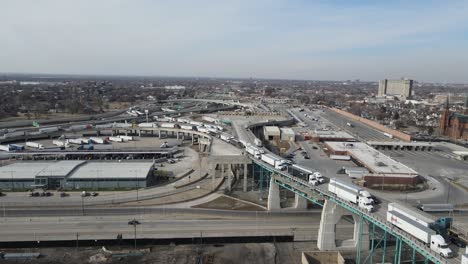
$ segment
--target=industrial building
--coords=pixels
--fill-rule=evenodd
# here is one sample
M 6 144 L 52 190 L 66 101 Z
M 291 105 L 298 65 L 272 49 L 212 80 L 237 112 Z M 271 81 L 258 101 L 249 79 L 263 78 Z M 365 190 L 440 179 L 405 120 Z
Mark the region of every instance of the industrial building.
M 132 161 L 122 162 L 90 162 L 75 160 L 70 161 L 32 162 L 20 162 L 0 167 L 0 190 L 26 190 L 35 188 L 56 189 L 109 189 L 146 187 L 154 174 L 154 162 L 136 162 Z
M 393 96 L 402 97 L 405 99 L 410 99 L 413 93 L 413 80 L 406 79 L 398 80 L 389 80 L 385 79 L 379 81 L 378 94 L 379 97 L 388 96 Z
M 280 129 L 276 126 L 264 126 L 264 136 L 266 140 L 280 140 L 281 138 L 281 133 Z
M 295 133 L 292 128 L 280 128 L 281 134 L 281 140 L 289 141 L 291 142 L 295 142 Z
M 366 184 L 370 187 L 375 187 L 382 186 L 394 188 L 405 188 L 420 183 L 421 179 L 416 171 L 401 163 L 396 161 L 365 143 L 359 142 L 332 142 L 328 141 L 324 143 L 328 153 L 334 155 L 346 155 L 350 156 L 352 161 L 368 169 L 370 172 L 362 177 Z

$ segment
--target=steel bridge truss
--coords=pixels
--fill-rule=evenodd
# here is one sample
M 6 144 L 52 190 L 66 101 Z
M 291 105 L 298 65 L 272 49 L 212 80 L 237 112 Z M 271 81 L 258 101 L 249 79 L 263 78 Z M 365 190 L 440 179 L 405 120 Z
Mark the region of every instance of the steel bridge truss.
M 356 263 L 360 264 L 369 263 L 385 263 L 392 262 L 396 264 L 402 263 L 402 258 L 409 259 L 404 261 L 406 263 L 429 263 L 442 264 L 447 262 L 431 251 L 426 245 L 422 243 L 396 228 L 381 217 L 367 212 L 325 190 L 315 186 L 310 186 L 306 181 L 288 174 L 289 173 L 278 170 L 259 160 L 253 159 L 252 168 L 252 185 L 257 187 L 262 193 L 266 191 L 269 186 L 270 177 L 280 186 L 299 195 L 316 204 L 323 207 L 326 200 L 333 202 L 354 214 L 360 218 L 359 225 L 358 247 L 356 250 Z M 366 223 L 369 227 L 370 241 L 370 248 L 364 250 L 361 248 L 362 234 L 362 225 Z M 389 243 L 394 244 L 394 255 L 387 254 Z M 377 260 L 376 252 L 381 250 L 381 255 Z

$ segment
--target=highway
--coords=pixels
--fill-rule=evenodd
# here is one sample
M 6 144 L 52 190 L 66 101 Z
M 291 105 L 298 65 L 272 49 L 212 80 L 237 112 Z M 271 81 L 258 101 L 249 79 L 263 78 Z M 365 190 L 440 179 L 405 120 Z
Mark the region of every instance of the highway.
M 201 233 L 206 237 L 276 236 L 292 235 L 294 229 L 296 233 L 308 234 L 312 238 L 317 237 L 318 226 L 310 223 L 320 221 L 320 214 L 305 215 L 279 216 L 263 214 L 245 219 L 227 219 L 220 217 L 207 219 L 207 217 L 198 218 L 181 216 L 177 217 L 171 215 L 152 214 L 148 215 L 95 216 L 73 217 L 9 217 L 1 219 L 0 231 L 1 235 L 0 242 L 27 241 L 49 241 L 76 240 L 77 234 L 81 240 L 92 240 L 115 239 L 118 234 L 123 234 L 123 238 L 133 238 L 134 228 L 127 223 L 131 220 L 136 218 L 141 224 L 137 226 L 137 238 L 142 239 L 185 238 L 200 237 Z
M 383 132 L 377 130 L 365 124 L 347 118 L 327 109 L 324 109 L 324 112 L 320 112 L 316 111 L 318 114 L 332 123 L 336 126 L 346 131 L 357 138 L 358 140 L 366 142 L 367 141 L 394 141 L 394 139 L 391 139 L 383 134 Z M 348 122 L 354 125 L 352 127 L 347 126 Z

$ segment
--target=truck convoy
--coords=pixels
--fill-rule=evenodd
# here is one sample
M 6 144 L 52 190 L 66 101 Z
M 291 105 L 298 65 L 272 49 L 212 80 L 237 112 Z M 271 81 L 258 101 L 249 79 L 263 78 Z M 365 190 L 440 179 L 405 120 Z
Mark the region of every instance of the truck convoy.
M 396 203 L 388 203 L 387 219 L 390 223 L 423 242 L 430 247 L 430 249 L 438 253 L 441 257 L 449 258 L 454 255 L 443 237 L 436 232 L 433 228 L 435 224 L 435 220 L 427 216 L 422 212 L 418 212 L 412 208 Z
M 374 209 L 373 205 L 374 201 L 371 196 L 369 192 L 355 185 L 341 181 L 335 178 L 331 178 L 328 187 L 328 191 L 334 194 L 339 198 L 352 203 L 363 209 L 367 210 L 368 212 L 372 212 Z
M 296 176 L 306 180 L 308 180 L 309 184 L 311 184 L 315 186 L 319 184 L 324 183 L 325 181 L 324 177 L 322 176 L 320 172 L 314 171 L 311 169 L 300 165 L 294 164 L 290 167 L 292 172 L 293 176 Z

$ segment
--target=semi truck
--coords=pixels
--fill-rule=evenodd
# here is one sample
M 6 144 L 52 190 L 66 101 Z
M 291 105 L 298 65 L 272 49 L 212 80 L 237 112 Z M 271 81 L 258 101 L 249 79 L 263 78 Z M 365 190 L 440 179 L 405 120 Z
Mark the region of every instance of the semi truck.
M 245 147 L 247 153 L 251 154 L 253 156 L 258 159 L 262 158 L 261 157 L 261 154 L 259 150 L 259 149 L 254 146 L 250 144 L 247 144 Z
M 175 124 L 173 123 L 162 123 L 161 122 L 160 127 L 165 128 L 174 128 Z
M 26 142 L 26 146 L 29 147 L 38 149 L 42 149 L 45 147 L 41 144 L 36 142 Z
M 298 176 L 308 181 L 310 183 L 308 184 L 317 185 L 321 183 L 324 183 L 325 181 L 324 177 L 322 176 L 320 172 L 314 171 L 311 169 L 300 165 L 294 164 L 291 167 L 294 176 L 300 175 L 304 175 L 301 177 L 302 176 Z
M 282 159 L 271 154 L 261 154 L 261 160 L 267 163 L 277 169 L 282 170 L 286 169 L 287 166 L 284 163 Z
M 230 135 L 225 133 L 221 133 L 220 135 L 220 139 L 224 141 L 229 142 L 231 138 L 232 138 L 234 137 Z
M 369 192 L 364 190 L 361 188 L 355 185 L 341 181 L 335 178 L 331 178 L 328 187 L 328 191 L 334 194 L 339 198 L 352 203 L 363 209 L 367 210 L 368 212 L 372 212 L 374 209 L 373 204 L 374 202 Z
M 399 204 L 395 203 L 391 203 L 388 205 L 387 216 L 387 220 L 393 225 L 397 227 L 429 246 L 431 250 L 432 250 L 441 256 L 447 258 L 453 257 L 453 254 L 451 250 L 443 237 L 436 232 L 436 231 L 425 225 L 427 217 L 413 210 L 409 210 L 403 206 Z

